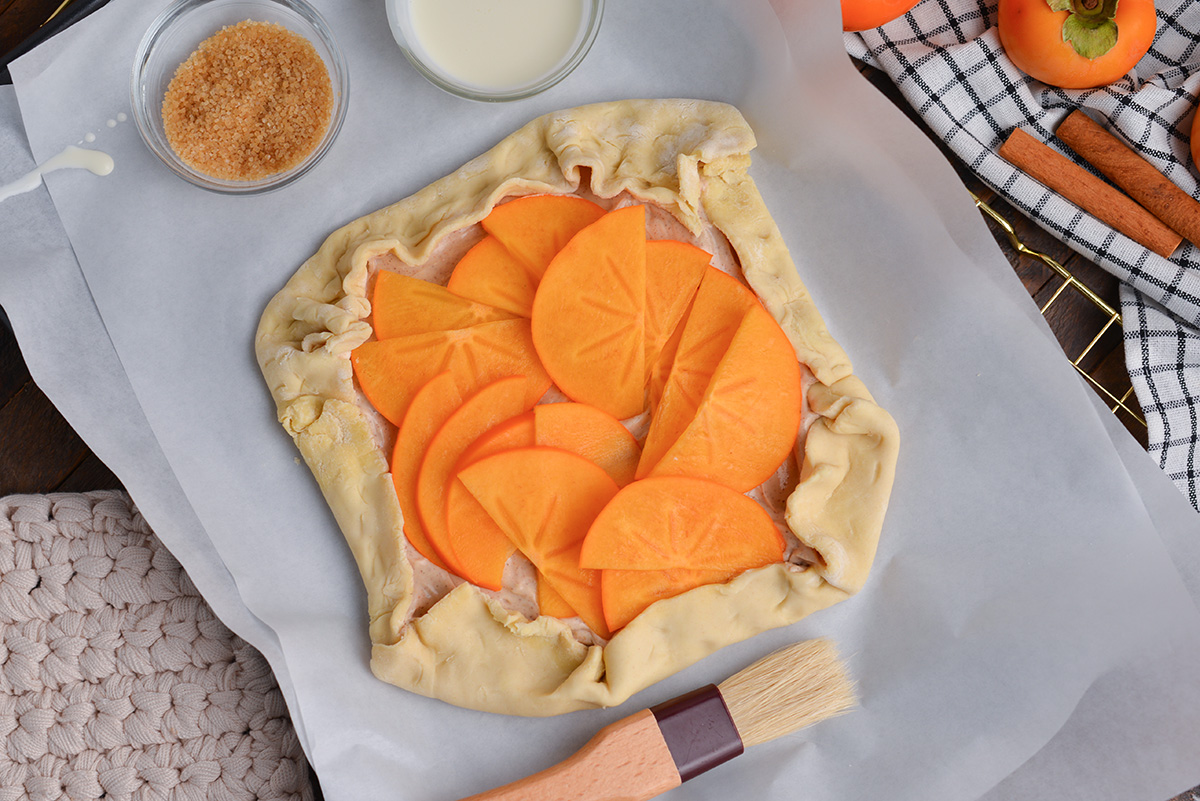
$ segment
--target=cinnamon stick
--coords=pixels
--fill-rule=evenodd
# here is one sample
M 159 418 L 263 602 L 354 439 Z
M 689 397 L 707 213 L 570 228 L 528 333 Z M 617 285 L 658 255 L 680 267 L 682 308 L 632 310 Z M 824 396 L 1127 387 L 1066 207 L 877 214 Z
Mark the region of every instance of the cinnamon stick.
M 1200 204 L 1173 183 L 1155 167 L 1081 111 L 1075 110 L 1061 123 L 1057 131 L 1057 137 L 1131 196 L 1135 200 L 1187 240 L 1200 245 Z
M 1052 190 L 1158 255 L 1169 257 L 1183 238 L 1155 216 L 1119 191 L 1042 143 L 1021 129 L 1015 129 L 998 151 L 1002 157 Z

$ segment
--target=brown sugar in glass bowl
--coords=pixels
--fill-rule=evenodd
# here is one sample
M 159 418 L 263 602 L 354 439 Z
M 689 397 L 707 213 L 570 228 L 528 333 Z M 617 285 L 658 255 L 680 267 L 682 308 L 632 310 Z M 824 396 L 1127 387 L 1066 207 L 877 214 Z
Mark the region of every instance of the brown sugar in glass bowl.
M 224 28 L 204 41 L 176 71 L 165 94 L 162 109 L 164 131 L 171 147 L 183 161 L 201 173 L 229 181 L 259 180 L 285 171 L 302 162 L 319 144 L 329 124 L 333 106 L 333 89 L 326 65 L 308 40 L 279 24 L 247 20 Z
M 347 63 L 326 22 L 306 0 L 177 0 L 161 12 L 144 34 L 134 59 L 130 88 L 133 120 L 150 152 L 175 174 L 195 186 L 223 194 L 261 194 L 288 185 L 309 172 L 331 149 L 345 118 L 350 96 Z

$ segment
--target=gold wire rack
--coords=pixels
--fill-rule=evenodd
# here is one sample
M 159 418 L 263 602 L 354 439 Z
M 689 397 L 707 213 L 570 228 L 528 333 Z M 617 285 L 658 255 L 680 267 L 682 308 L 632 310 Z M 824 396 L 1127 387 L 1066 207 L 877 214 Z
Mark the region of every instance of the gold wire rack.
M 1021 239 L 1012 224 L 977 195 L 969 191 L 976 206 L 1003 230 L 1012 246 L 1018 253 L 1036 259 L 1044 264 L 1057 275 L 1061 282 L 1048 299 L 1038 308 L 1043 316 L 1069 289 L 1081 295 L 1097 307 L 1106 318 L 1097 333 L 1080 352 L 1072 357 L 1071 353 L 1066 354 L 1077 371 L 1106 402 L 1113 413 L 1118 414 L 1123 411 L 1145 428 L 1146 422 L 1134 399 L 1132 385 L 1125 390 L 1109 388 L 1082 367 L 1084 361 L 1104 335 L 1115 327 L 1119 328 L 1123 325 L 1120 313 L 1065 267 L 1050 256 L 1027 247 Z
M 1077 354 L 1067 353 L 1068 359 L 1083 378 L 1095 390 L 1111 411 L 1120 418 L 1126 417 L 1144 432 L 1146 423 L 1134 396 L 1132 386 L 1123 384 L 1115 388 L 1105 385 L 1105 381 L 1091 374 L 1084 366 L 1086 360 L 1106 333 L 1122 325 L 1120 313 L 1063 265 L 1050 256 L 1027 247 L 1011 223 L 967 186 L 974 202 L 983 214 L 1001 228 L 1012 246 L 1017 252 L 1040 262 L 1050 269 L 1061 282 L 1047 301 L 1039 306 L 1044 317 L 1055 304 L 1074 294 L 1082 295 L 1101 312 L 1104 320 L 1094 337 Z M 900 95 L 895 85 L 884 72 L 854 58 L 853 63 L 860 73 L 921 128 L 929 133 L 927 125 Z M 953 162 L 955 158 L 947 153 L 948 158 Z M 1120 371 L 1126 379 L 1127 371 Z

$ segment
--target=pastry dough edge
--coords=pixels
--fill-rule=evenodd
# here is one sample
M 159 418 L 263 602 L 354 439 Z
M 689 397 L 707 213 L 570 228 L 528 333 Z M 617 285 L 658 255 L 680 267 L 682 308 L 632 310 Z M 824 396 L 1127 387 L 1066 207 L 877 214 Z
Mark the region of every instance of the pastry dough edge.
M 399 202 L 336 230 L 265 308 L 256 339 L 256 353 L 281 419 L 312 470 L 355 556 L 368 594 L 373 671 L 383 680 L 460 705 L 508 714 L 547 715 L 595 706 L 611 706 L 725 645 L 792 622 L 842 599 L 862 586 L 875 553 L 894 473 L 898 442 L 895 424 L 852 374 L 848 358 L 830 335 L 797 273 L 781 236 L 747 172 L 754 136 L 737 110 L 725 104 L 687 100 L 635 100 L 596 104 L 549 114 L 532 121 L 462 168 Z M 784 329 L 817 380 L 806 401 L 822 418 L 808 431 L 799 485 L 788 501 L 787 522 L 800 539 L 820 553 L 825 563 L 803 571 L 782 564 L 747 573 L 726 585 L 706 586 L 655 604 L 602 647 L 578 644 L 564 624 L 550 617 L 524 622 L 466 583 L 454 589 L 428 612 L 404 626 L 412 595 L 412 569 L 405 555 L 400 511 L 391 484 L 385 455 L 370 442 L 368 421 L 357 405 L 348 352 L 371 336 L 365 292 L 368 256 L 385 248 L 418 265 L 447 234 L 480 221 L 497 201 L 511 194 L 576 191 L 587 167 L 593 193 L 610 197 L 624 192 L 668 208 L 694 232 L 708 219 L 726 235 L 742 262 L 743 274 Z M 486 654 L 475 647 L 489 637 Z

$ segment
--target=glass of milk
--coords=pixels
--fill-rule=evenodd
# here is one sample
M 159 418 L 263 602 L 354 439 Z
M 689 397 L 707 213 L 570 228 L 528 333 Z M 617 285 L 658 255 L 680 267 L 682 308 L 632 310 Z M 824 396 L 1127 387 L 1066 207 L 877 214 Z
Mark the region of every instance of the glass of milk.
M 585 57 L 599 30 L 604 0 L 385 0 L 392 33 L 408 60 L 429 81 L 452 94 L 479 101 L 506 101 L 528 97 L 550 88 L 568 75 Z

